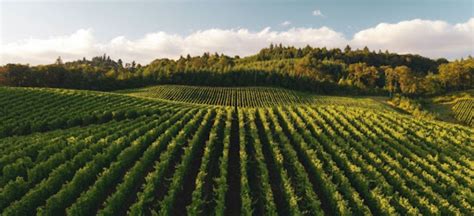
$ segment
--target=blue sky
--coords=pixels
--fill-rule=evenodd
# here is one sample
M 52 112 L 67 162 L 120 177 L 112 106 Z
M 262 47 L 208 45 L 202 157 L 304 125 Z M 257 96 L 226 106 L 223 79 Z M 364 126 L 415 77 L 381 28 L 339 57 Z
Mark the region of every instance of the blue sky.
M 235 35 L 239 35 L 238 30 L 246 30 L 253 34 L 257 34 L 269 28 L 270 32 L 277 34 L 274 40 L 298 46 L 300 41 L 333 47 L 339 47 L 342 42 L 362 46 L 358 43 L 353 43 L 354 38 L 359 32 L 376 27 L 381 23 L 396 24 L 407 21 L 420 20 L 430 22 L 443 21 L 448 33 L 457 25 L 466 24 L 468 29 L 466 44 L 469 49 L 454 53 L 437 51 L 425 52 L 419 49 L 407 50 L 394 50 L 400 52 L 415 52 L 432 57 L 442 57 L 457 58 L 473 53 L 473 37 L 469 21 L 474 17 L 473 1 L 424 0 L 420 1 L 409 0 L 391 1 L 370 0 L 352 1 L 348 0 L 318 1 L 150 1 L 115 1 L 111 0 L 93 1 L 89 0 L 41 1 L 10 1 L 0 0 L 1 38 L 0 44 L 8 53 L 0 51 L 0 63 L 10 60 L 21 62 L 29 60 L 25 58 L 20 59 L 11 57 L 20 50 L 29 51 L 25 44 L 39 48 L 33 45 L 57 38 L 72 37 L 83 29 L 86 33 L 78 35 L 92 41 L 96 48 L 92 52 L 66 53 L 60 49 L 47 51 L 52 54 L 61 54 L 74 59 L 78 54 L 91 55 L 103 51 L 114 54 L 123 54 L 134 59 L 134 54 L 110 48 L 111 41 L 120 37 L 123 44 L 137 43 L 141 41 L 143 47 L 145 39 L 152 44 L 165 38 L 169 42 L 168 36 L 175 36 L 184 40 L 191 35 L 214 29 L 223 31 L 232 30 Z M 324 39 L 317 41 L 306 39 L 313 34 L 322 34 L 317 31 L 306 31 L 305 39 L 297 40 L 301 32 L 294 32 L 295 38 L 281 38 L 292 29 L 320 29 L 328 28 L 342 38 L 340 41 L 327 39 L 335 34 L 330 34 Z M 161 46 L 156 48 L 156 57 L 174 57 L 185 52 L 201 52 L 207 48 L 200 43 L 201 49 L 193 50 L 173 47 L 169 50 L 160 42 Z M 260 43 L 256 49 L 242 51 L 238 48 L 209 46 L 210 51 L 228 51 L 232 54 L 240 54 L 244 55 L 261 48 Z M 391 48 L 397 44 L 387 45 L 376 43 L 368 47 L 376 49 Z M 148 34 L 165 33 L 162 37 L 156 36 L 146 39 Z M 149 61 L 153 56 L 145 58 L 137 54 L 137 60 Z M 395 42 L 408 39 L 396 38 Z M 434 39 L 446 36 L 435 35 Z M 135 53 L 140 52 L 135 45 Z M 238 36 L 236 41 L 242 41 Z M 423 46 L 429 47 L 429 43 Z M 448 44 L 448 48 L 454 45 Z

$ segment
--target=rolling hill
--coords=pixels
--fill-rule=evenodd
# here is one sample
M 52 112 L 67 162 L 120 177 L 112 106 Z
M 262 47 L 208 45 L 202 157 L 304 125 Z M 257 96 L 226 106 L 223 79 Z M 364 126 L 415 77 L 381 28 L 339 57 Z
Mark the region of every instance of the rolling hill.
M 0 210 L 3 215 L 185 215 L 430 215 L 471 215 L 474 211 L 474 128 L 440 121 L 428 121 L 401 114 L 380 102 L 367 98 L 320 96 L 277 88 L 230 88 L 178 86 L 171 85 L 129 90 L 111 93 L 91 91 L 41 88 L 0 88 L 0 121 Z

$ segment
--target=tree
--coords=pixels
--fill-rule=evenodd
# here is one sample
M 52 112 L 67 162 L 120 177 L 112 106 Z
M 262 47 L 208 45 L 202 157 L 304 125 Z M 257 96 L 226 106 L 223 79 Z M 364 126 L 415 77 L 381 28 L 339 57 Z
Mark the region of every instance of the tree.
M 370 51 L 368 47 L 366 45 L 363 50 L 364 55 L 365 54 L 368 54 Z
M 28 65 L 16 64 L 7 64 L 4 68 L 4 77 L 7 81 L 8 84 L 15 86 L 28 86 L 32 84 L 32 72 L 29 66 Z
M 405 66 L 399 66 L 394 69 L 398 77 L 398 82 L 400 86 L 400 89 L 403 94 L 416 94 L 420 93 L 420 90 L 419 85 L 422 80 L 422 79 L 416 76 L 415 75 L 415 74 L 409 67 Z
M 60 56 L 56 59 L 55 64 L 58 65 L 63 65 L 63 62 Z
M 168 83 L 210 85 L 247 85 L 251 84 L 276 85 L 301 90 L 318 91 L 326 93 L 357 92 L 374 92 L 373 89 L 383 88 L 391 94 L 395 93 L 410 94 L 432 94 L 444 90 L 455 90 L 473 88 L 474 61 L 471 56 L 467 59 L 449 63 L 446 59 L 440 59 L 434 60 L 416 55 L 401 55 L 387 52 L 372 52 L 366 47 L 362 50 L 353 51 L 349 44 L 343 50 L 312 47 L 308 45 L 303 48 L 285 47 L 281 44 L 271 44 L 269 48 L 261 49 L 259 53 L 255 55 L 241 58 L 237 56 L 231 57 L 216 53 L 211 55 L 207 52 L 199 56 L 185 55 L 176 60 L 168 59 L 157 59 L 149 64 L 142 67 L 134 61 L 126 64 L 119 58 L 116 62 L 105 54 L 88 60 L 84 59 L 71 62 L 65 62 L 59 57 L 54 64 L 41 66 L 16 65 L 12 64 L 0 68 L 0 83 L 4 85 L 57 87 L 102 90 L 111 90 L 119 88 L 136 87 L 153 84 Z
M 435 94 L 441 91 L 442 90 L 441 86 L 442 86 L 438 75 L 436 74 L 430 73 L 426 76 L 425 76 L 421 83 L 421 87 L 424 94 L 431 95 Z
M 344 48 L 344 53 L 346 53 L 346 54 L 350 52 L 351 52 L 351 47 L 349 45 L 345 45 L 347 46 Z
M 41 83 L 35 83 L 36 86 L 58 87 L 62 87 L 67 71 L 64 66 L 65 65 L 60 65 L 57 64 L 53 65 L 48 65 L 35 67 L 33 71 L 36 75 L 41 81 Z
M 311 63 L 312 65 L 311 56 L 309 55 L 307 55 L 296 63 L 295 68 L 295 72 L 298 77 L 308 76 L 311 72 L 311 67 L 312 69 Z
M 468 58 L 469 59 L 459 61 L 455 61 L 450 63 L 439 65 L 439 78 L 441 82 L 445 89 L 450 90 L 458 90 L 472 88 L 474 87 L 474 59 Z
M 304 56 L 303 53 L 302 49 L 300 48 L 298 48 L 296 54 L 296 56 L 294 57 L 298 58 L 302 58 Z
M 376 67 L 372 66 L 368 66 L 367 64 L 363 63 L 357 63 L 349 65 L 348 70 L 348 78 L 352 80 L 354 84 L 355 85 L 360 88 L 371 88 L 376 87 L 375 85 L 380 76 L 378 71 Z
M 385 75 L 385 84 L 384 88 L 390 93 L 390 97 L 394 96 L 393 95 L 393 93 L 399 92 L 398 75 L 395 70 L 391 67 L 386 67 L 384 71 Z
M 224 68 L 234 66 L 234 62 L 233 62 L 232 58 L 229 57 L 224 55 L 221 55 L 218 60 L 217 65 L 219 68 L 224 69 Z
M 0 66 L 0 85 L 8 85 L 7 79 L 6 76 L 6 67 L 4 67 Z

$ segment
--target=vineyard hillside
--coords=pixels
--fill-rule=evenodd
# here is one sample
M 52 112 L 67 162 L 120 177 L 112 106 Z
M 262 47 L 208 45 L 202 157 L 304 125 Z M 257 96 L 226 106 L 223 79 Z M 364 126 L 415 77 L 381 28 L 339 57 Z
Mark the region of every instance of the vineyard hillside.
M 0 88 L 0 212 L 5 215 L 285 215 L 474 215 L 474 128 L 445 122 L 419 119 L 398 112 L 375 100 L 364 98 L 318 96 L 275 88 L 203 88 L 168 85 L 110 93 L 90 91 L 38 88 Z
M 438 115 L 438 119 L 451 122 L 455 122 L 463 124 L 474 127 L 474 90 L 470 90 L 466 91 L 462 91 L 439 96 L 432 98 L 422 100 L 426 104 L 425 107 L 428 111 L 434 113 Z
M 349 97 L 331 96 L 317 95 L 280 88 L 268 87 L 205 87 L 177 85 L 161 85 L 149 87 L 122 91 L 117 93 L 140 97 L 161 99 L 171 101 L 177 101 L 189 103 L 210 105 L 248 107 L 261 107 L 285 105 L 313 105 L 324 106 L 328 105 L 375 108 L 388 108 L 382 104 L 367 97 Z

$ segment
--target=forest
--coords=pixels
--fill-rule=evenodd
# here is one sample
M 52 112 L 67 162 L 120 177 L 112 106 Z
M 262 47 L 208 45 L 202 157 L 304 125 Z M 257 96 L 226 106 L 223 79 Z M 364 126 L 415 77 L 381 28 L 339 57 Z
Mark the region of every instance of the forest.
M 244 57 L 205 53 L 200 56 L 182 56 L 177 60 L 163 58 L 157 59 L 146 65 L 138 64 L 134 61 L 130 63 L 124 63 L 121 59 L 113 60 L 106 54 L 89 59 L 85 58 L 65 63 L 60 56 L 53 64 L 33 66 L 21 64 L 7 64 L 0 67 L 0 85 L 23 87 L 46 87 L 108 91 L 149 86 L 159 84 L 176 84 L 214 86 L 273 86 L 322 94 L 337 95 L 385 95 L 400 94 L 408 96 L 424 96 L 437 95 L 448 92 L 470 89 L 474 88 L 474 59 L 470 56 L 465 59 L 449 61 L 443 58 L 434 59 L 412 54 L 398 54 L 387 51 L 372 51 L 367 48 L 354 50 L 348 45 L 342 50 L 338 48 L 330 49 L 307 46 L 303 48 L 271 44 L 270 46 L 261 50 L 255 55 Z

